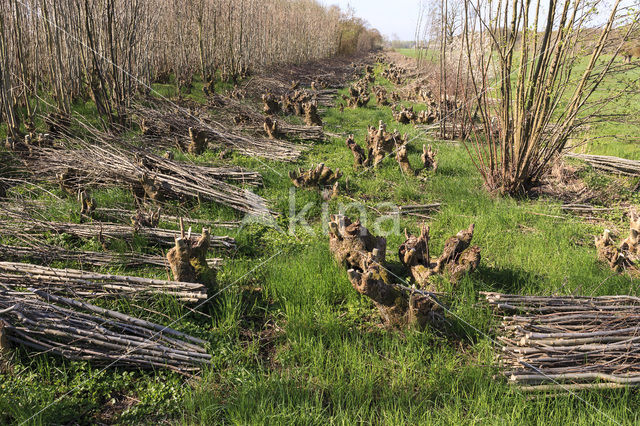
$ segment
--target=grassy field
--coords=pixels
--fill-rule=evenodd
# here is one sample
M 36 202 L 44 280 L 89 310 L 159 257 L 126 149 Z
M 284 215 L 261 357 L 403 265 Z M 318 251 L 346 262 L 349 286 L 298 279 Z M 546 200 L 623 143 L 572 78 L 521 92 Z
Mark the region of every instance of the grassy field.
M 438 148 L 438 173 L 417 177 L 403 175 L 393 158 L 387 158 L 377 170 L 354 171 L 352 156 L 341 136 L 313 146 L 297 165 L 233 156 L 234 163 L 263 172 L 266 187 L 258 191 L 282 214 L 276 226 L 252 223 L 237 231 L 213 230 L 213 234 L 225 232 L 237 239 L 240 250 L 218 271 L 220 294 L 200 313 L 191 313 L 173 301 L 159 300 L 150 307 L 163 313 L 155 316 L 123 301 L 114 304 L 120 310 L 164 323 L 178 322 L 173 327 L 208 340 L 214 362 L 195 379 L 168 372 L 103 371 L 83 362 L 71 362 L 18 350 L 16 359 L 0 373 L 0 423 L 58 424 L 94 422 L 212 424 L 341 424 L 364 423 L 391 424 L 638 424 L 640 396 L 635 391 L 584 392 L 552 398 L 532 398 L 509 387 L 496 369 L 493 331 L 496 320 L 479 298 L 478 291 L 495 291 L 531 294 L 637 294 L 636 283 L 624 275 L 616 275 L 597 262 L 592 238 L 606 227 L 627 228 L 620 213 L 595 224 L 563 214 L 558 200 L 543 198 L 530 200 L 493 197 L 483 189 L 481 179 L 461 145 L 431 140 L 411 127 L 394 124 L 389 107 L 377 108 L 373 100 L 366 109 L 329 109 L 322 114 L 327 132 L 354 133 L 362 146 L 367 126 L 382 120 L 410 135 L 410 161 L 417 169 L 423 142 Z M 322 228 L 323 202 L 319 193 L 302 190 L 295 192 L 296 214 L 311 202 L 306 218 L 313 232 L 290 232 L 290 182 L 286 172 L 299 166 L 308 167 L 319 162 L 344 171 L 341 195 L 329 203 L 328 212 L 335 213 L 344 208 L 353 217 L 358 211 L 348 205 L 355 199 L 373 207 L 387 201 L 395 204 L 441 202 L 443 206 L 430 222 L 434 252 L 442 249 L 445 238 L 475 222 L 474 242 L 483 249 L 480 270 L 463 279 L 454 292 L 446 330 L 385 330 L 373 303 L 354 292 L 343 269 L 334 262 L 328 250 L 328 237 Z M 631 189 L 637 182 L 633 178 L 622 182 L 583 170 L 581 175 L 595 189 L 620 193 L 619 201 L 639 201 Z M 94 193 L 100 206 L 132 205 L 131 197 L 122 190 Z M 622 147 L 604 139 L 588 149 L 602 153 L 638 153 L 636 146 Z M 50 217 L 79 221 L 73 199 L 66 204 L 51 206 Z M 226 208 L 203 205 L 195 216 L 213 219 L 228 219 L 235 215 Z M 394 255 L 404 236 L 399 231 L 388 236 L 388 255 L 392 268 L 399 265 Z M 421 221 L 403 218 L 398 228 L 418 232 Z M 211 152 L 193 160 L 201 162 L 216 162 L 216 156 Z M 149 276 L 166 277 L 164 270 L 143 270 Z M 98 241 L 90 241 L 79 248 L 98 248 Z M 377 219 L 368 208 L 369 221 Z M 137 249 L 147 249 L 142 241 Z

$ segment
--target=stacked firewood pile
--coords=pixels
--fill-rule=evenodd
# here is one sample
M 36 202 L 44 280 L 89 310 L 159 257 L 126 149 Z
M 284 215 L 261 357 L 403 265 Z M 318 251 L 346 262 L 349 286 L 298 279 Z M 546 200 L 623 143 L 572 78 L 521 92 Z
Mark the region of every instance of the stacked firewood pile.
M 594 168 L 594 169 L 606 172 L 630 176 L 640 176 L 640 161 L 631 160 L 612 156 L 594 155 L 568 153 L 564 155 L 571 158 L 579 159 L 586 162 Z
M 6 245 L 0 244 L 0 258 L 7 260 L 21 261 L 27 259 L 44 263 L 57 262 L 61 261 L 68 262 L 75 262 L 82 265 L 83 268 L 88 267 L 98 268 L 118 265 L 128 268 L 132 268 L 152 266 L 168 267 L 169 265 L 165 257 L 161 255 L 157 255 L 132 252 L 121 253 L 106 251 L 102 252 L 70 250 L 44 243 L 38 242 L 37 244 L 33 243 L 27 246 L 22 246 Z M 223 260 L 219 258 L 208 258 L 207 262 L 210 267 L 215 268 L 219 267 Z
M 137 198 L 150 200 L 161 203 L 168 199 L 186 200 L 193 199 L 214 201 L 244 213 L 259 215 L 269 214 L 269 210 L 264 199 L 250 191 L 219 180 L 220 169 L 188 164 L 161 157 L 133 147 L 121 148 L 105 141 L 101 144 L 90 144 L 80 141 L 74 141 L 68 149 L 40 149 L 37 153 L 25 159 L 25 167 L 32 171 L 36 178 L 51 181 L 56 181 L 69 192 L 78 193 L 91 186 L 128 186 Z M 255 182 L 255 175 L 247 175 L 240 171 L 240 176 L 246 176 Z M 238 172 L 233 170 L 232 175 L 238 176 Z
M 97 238 L 105 244 L 107 240 L 113 239 L 130 241 L 136 236 L 142 237 L 151 242 L 164 246 L 171 246 L 176 238 L 180 237 L 182 231 L 169 229 L 146 227 L 137 227 L 116 223 L 101 222 L 83 223 L 71 223 L 47 221 L 31 218 L 27 219 L 14 216 L 12 219 L 5 219 L 14 215 L 7 215 L 3 213 L 0 217 L 5 216 L 0 223 L 0 235 L 20 235 L 41 236 L 47 233 L 65 234 L 85 239 Z M 226 250 L 235 250 L 235 240 L 227 236 L 211 236 L 211 247 Z
M 106 297 L 117 297 L 140 298 L 156 294 L 161 294 L 173 297 L 185 302 L 196 302 L 207 298 L 207 288 L 200 283 L 160 280 L 156 279 L 98 273 L 66 268 L 59 269 L 24 263 L 0 262 L 0 281 L 6 288 L 17 289 L 30 287 L 45 290 L 53 294 L 59 294 L 85 298 Z
M 44 291 L 31 288 L 25 291 L 0 290 L 0 350 L 6 352 L 12 344 L 22 345 L 43 353 L 51 353 L 75 360 L 92 361 L 103 365 L 142 368 L 167 368 L 183 372 L 195 371 L 208 364 L 211 358 L 205 348 L 206 342 L 168 327 L 103 308 L 84 302 L 50 294 Z
M 503 345 L 500 360 L 505 376 L 524 391 L 552 391 L 557 392 L 584 389 L 618 388 L 626 386 L 640 385 L 640 366 L 637 355 L 640 346 L 638 342 L 640 331 L 640 298 L 631 296 L 580 297 L 576 296 L 527 296 L 493 293 L 483 293 L 487 301 L 502 317 L 497 340 Z
M 176 147 L 183 151 L 190 151 L 197 154 L 201 150 L 208 148 L 225 151 L 234 151 L 243 155 L 254 156 L 273 160 L 286 161 L 296 161 L 304 150 L 303 146 L 280 140 L 257 137 L 239 132 L 235 130 L 230 130 L 218 122 L 213 120 L 206 111 L 180 106 L 167 102 L 154 101 L 151 105 L 146 104 L 139 104 L 132 107 L 131 114 L 139 118 L 143 142 L 148 146 L 169 148 Z M 241 122 L 246 113 L 236 113 L 240 108 L 229 110 Z
M 399 251 L 400 260 L 414 278 L 416 285 L 411 288 L 397 282 L 386 267 L 387 240 L 383 237 L 376 237 L 358 221 L 354 222 L 342 215 L 332 216 L 329 226 L 330 234 L 329 247 L 337 262 L 347 269 L 347 275 L 352 285 L 359 293 L 372 299 L 386 324 L 397 326 L 411 325 L 422 326 L 429 322 L 442 318 L 441 305 L 433 291 L 438 289 L 436 284 L 429 279 L 437 274 L 448 273 L 451 279 L 457 280 L 464 274 L 473 271 L 477 266 L 480 259 L 478 247 L 469 247 L 473 232 L 473 225 L 468 229 L 447 240 L 442 255 L 434 260 L 429 259 L 428 236 L 428 228 L 424 228 L 420 237 L 407 235 L 407 239 Z

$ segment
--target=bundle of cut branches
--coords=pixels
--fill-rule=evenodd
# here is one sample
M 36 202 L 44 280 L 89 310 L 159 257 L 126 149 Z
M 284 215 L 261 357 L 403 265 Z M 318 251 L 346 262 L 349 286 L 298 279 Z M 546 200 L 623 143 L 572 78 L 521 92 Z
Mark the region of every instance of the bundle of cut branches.
M 490 305 L 503 315 L 498 338 L 503 343 L 501 363 L 510 382 L 528 391 L 543 390 L 561 390 L 591 388 L 610 388 L 640 384 L 640 297 L 621 295 L 593 297 L 559 296 L 528 296 L 493 293 L 482 293 Z
M 0 265 L 0 284 L 5 287 L 15 289 L 33 287 L 57 294 L 69 295 L 87 298 L 114 296 L 121 297 L 137 297 L 148 296 L 152 294 L 165 294 L 186 302 L 196 302 L 207 298 L 206 288 L 203 284 L 161 280 L 148 278 L 97 273 L 71 269 L 60 269 L 37 265 L 2 261 Z
M 76 141 L 80 147 L 73 149 L 41 149 L 25 159 L 25 165 L 39 178 L 58 181 L 60 185 L 72 192 L 84 189 L 88 185 L 120 186 L 124 184 L 130 186 L 155 201 L 161 202 L 166 198 L 193 198 L 209 200 L 228 206 L 240 212 L 262 216 L 270 213 L 265 199 L 249 191 L 218 180 L 210 169 L 204 166 L 189 165 L 130 147 L 125 149 L 106 142 L 100 145 Z
M 619 210 L 619 208 L 613 207 L 600 207 L 588 204 L 572 203 L 564 204 L 561 206 L 562 210 L 568 213 L 581 214 L 587 214 L 604 213 L 611 212 Z
M 96 362 L 102 365 L 143 368 L 166 368 L 184 372 L 195 371 L 208 363 L 211 357 L 204 348 L 206 342 L 165 326 L 79 301 L 49 294 L 40 290 L 31 289 L 19 292 L 0 290 L 0 322 L 4 323 L 4 332 L 9 343 L 18 344 L 45 353 L 52 353 L 70 359 Z
M 241 221 L 212 221 L 194 218 L 173 216 L 174 215 L 159 214 L 159 221 L 162 221 L 176 223 L 181 220 L 186 224 L 197 224 L 204 225 L 210 228 L 212 227 L 219 228 L 226 228 L 230 229 L 237 228 L 241 225 Z M 129 220 L 133 221 L 140 211 L 135 211 L 126 209 L 112 208 L 96 208 L 93 212 L 94 215 L 98 215 L 110 218 L 110 220 L 115 220 L 124 221 Z
M 154 266 L 167 267 L 169 266 L 164 256 L 132 252 L 125 253 L 109 252 L 79 251 L 69 250 L 59 247 L 41 243 L 37 245 L 27 246 L 0 245 L 0 258 L 7 260 L 13 260 L 20 261 L 26 259 L 35 260 L 44 263 L 49 263 L 55 261 L 70 261 L 89 266 L 100 267 L 119 265 L 127 267 L 135 267 Z M 211 268 L 218 268 L 222 262 L 221 258 L 211 258 L 206 260 Z
M 567 153 L 566 157 L 578 159 L 584 161 L 589 164 L 595 169 L 611 173 L 632 176 L 640 176 L 640 161 L 636 161 L 612 156 L 594 155 Z
M 206 117 L 206 113 L 196 112 L 168 103 L 152 107 L 138 105 L 134 112 L 145 121 L 141 125 L 146 141 L 158 146 L 166 146 L 171 136 L 175 137 L 181 147 L 187 147 L 192 141 L 193 137 L 190 138 L 190 127 L 194 136 L 205 141 L 214 148 L 222 148 L 238 152 L 245 155 L 262 157 L 267 159 L 285 161 L 296 161 L 306 147 L 299 145 L 275 139 L 257 138 L 232 131 L 226 128 L 221 124 Z
M 51 222 L 30 218 L 26 220 L 13 216 L 13 220 L 0 220 L 0 235 L 12 236 L 19 235 L 41 235 L 47 232 L 52 232 L 60 234 L 69 234 L 81 238 L 117 239 L 131 240 L 136 235 L 141 236 L 153 242 L 166 246 L 172 246 L 177 238 L 181 236 L 182 231 L 158 228 L 134 227 L 121 224 L 100 222 L 80 223 Z M 235 240 L 227 236 L 211 236 L 211 247 L 229 250 L 235 249 Z

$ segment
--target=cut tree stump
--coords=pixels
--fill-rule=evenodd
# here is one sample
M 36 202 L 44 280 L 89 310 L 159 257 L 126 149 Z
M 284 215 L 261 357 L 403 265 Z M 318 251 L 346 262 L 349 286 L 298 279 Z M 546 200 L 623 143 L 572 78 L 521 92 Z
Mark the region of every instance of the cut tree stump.
M 175 245 L 167 254 L 167 259 L 175 281 L 200 283 L 205 285 L 210 293 L 215 290 L 216 282 L 216 274 L 215 269 L 210 268 L 207 262 L 206 256 L 210 245 L 210 235 L 207 229 L 203 228 L 201 236 L 193 239 L 190 235 L 176 238 Z
M 378 309 L 385 324 L 389 326 L 412 326 L 423 327 L 429 322 L 441 319 L 440 308 L 435 300 L 423 292 L 417 292 L 392 282 L 390 275 L 385 267 L 386 241 L 385 237 L 377 237 L 373 235 L 358 221 L 352 223 L 345 215 L 333 215 L 329 224 L 330 234 L 329 246 L 336 260 L 347 269 L 348 278 L 356 291 L 372 300 Z
M 429 227 L 423 225 L 419 236 L 409 235 L 405 229 L 406 240 L 399 248 L 399 257 L 402 264 L 409 268 L 416 283 L 420 288 L 425 288 L 431 291 L 437 290 L 430 281 L 431 276 L 447 272 L 451 282 L 455 283 L 465 275 L 472 272 L 478 267 L 480 260 L 480 248 L 476 246 L 469 246 L 473 237 L 474 223 L 466 229 L 459 232 L 454 236 L 446 240 L 442 254 L 437 258 L 431 258 L 429 250 Z

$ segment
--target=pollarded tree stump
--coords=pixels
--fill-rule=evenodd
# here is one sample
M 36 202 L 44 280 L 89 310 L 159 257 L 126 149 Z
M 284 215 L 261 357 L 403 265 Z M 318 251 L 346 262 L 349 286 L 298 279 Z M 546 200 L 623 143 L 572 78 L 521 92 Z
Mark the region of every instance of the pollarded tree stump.
M 397 105 L 394 105 L 392 111 L 393 116 L 396 121 L 402 124 L 408 124 L 413 123 L 416 119 L 416 115 L 413 109 L 413 107 L 407 108 L 403 106 L 397 111 Z
M 367 163 L 367 156 L 362 147 L 355 142 L 354 135 L 352 134 L 346 139 L 346 144 L 352 152 L 354 157 L 354 167 L 359 168 L 365 166 Z
M 7 324 L 4 320 L 0 320 L 0 360 L 10 352 L 10 344 L 6 328 Z
M 190 138 L 190 142 L 187 148 L 189 154 L 195 155 L 199 155 L 203 153 L 207 149 L 208 143 L 208 138 L 206 132 L 198 130 L 192 127 L 188 128 Z
M 408 136 L 405 134 L 403 138 L 396 129 L 393 133 L 386 132 L 386 126 L 381 120 L 379 123 L 378 130 L 371 126 L 368 127 L 367 144 L 369 155 L 367 162 L 376 167 L 387 155 L 392 153 L 395 148 L 405 144 L 408 140 Z
M 435 172 L 437 169 L 438 163 L 436 160 L 437 150 L 432 149 L 431 145 L 427 146 L 423 144 L 423 155 L 422 153 L 421 158 L 423 165 L 423 169 L 426 170 Z
M 474 223 L 466 229 L 459 232 L 454 236 L 447 239 L 441 256 L 431 259 L 429 251 L 429 227 L 423 225 L 419 236 L 410 235 L 405 231 L 406 240 L 399 248 L 399 257 L 402 264 L 409 268 L 417 285 L 431 291 L 437 291 L 430 279 L 434 275 L 447 273 L 451 282 L 455 283 L 465 275 L 474 271 L 478 267 L 480 260 L 480 248 L 476 246 L 469 246 L 473 237 Z
M 277 139 L 279 135 L 278 125 L 277 120 L 273 119 L 273 120 L 269 117 L 265 117 L 263 127 L 269 138 L 270 139 Z
M 396 160 L 399 164 L 404 174 L 414 175 L 415 173 L 410 164 L 408 159 L 407 146 L 403 145 L 397 149 L 396 154 Z
M 627 244 L 623 242 L 620 248 L 615 246 L 609 230 L 605 229 L 602 236 L 595 236 L 595 244 L 597 251 L 598 259 L 606 263 L 613 270 L 618 273 L 626 271 L 633 275 L 636 275 L 640 272 L 637 265 L 637 261 L 631 258 L 632 255 L 627 251 L 622 249 Z
M 640 216 L 634 211 L 630 211 L 630 235 L 621 243 L 620 248 L 621 251 L 627 253 L 627 255 L 635 261 L 640 260 Z
M 441 318 L 440 309 L 434 301 L 426 295 L 408 291 L 393 283 L 389 273 L 385 267 L 386 241 L 385 237 L 377 237 L 373 235 L 358 221 L 352 223 L 347 217 L 340 215 L 333 215 L 329 224 L 330 234 L 329 246 L 336 260 L 347 269 L 348 278 L 356 291 L 372 300 L 378 309 L 386 325 L 391 326 L 404 326 L 411 325 L 422 327 L 428 322 Z
M 262 94 L 263 108 L 264 114 L 271 115 L 275 115 L 281 110 L 281 106 L 276 97 L 272 93 Z
M 322 188 L 326 186 L 332 186 L 339 180 L 343 173 L 337 168 L 335 172 L 321 163 L 317 166 L 305 171 L 299 170 L 289 172 L 289 176 L 294 186 L 301 188 L 317 187 Z
M 304 118 L 306 126 L 322 126 L 323 124 L 317 110 L 317 101 L 311 101 L 302 104 L 304 112 Z
M 201 237 L 193 238 L 189 236 L 185 237 L 176 238 L 175 245 L 167 254 L 167 259 L 175 281 L 190 282 L 197 282 L 206 285 L 210 293 L 215 290 L 216 282 L 216 271 L 208 266 L 206 256 L 210 246 L 210 232 L 205 228 L 202 231 Z

